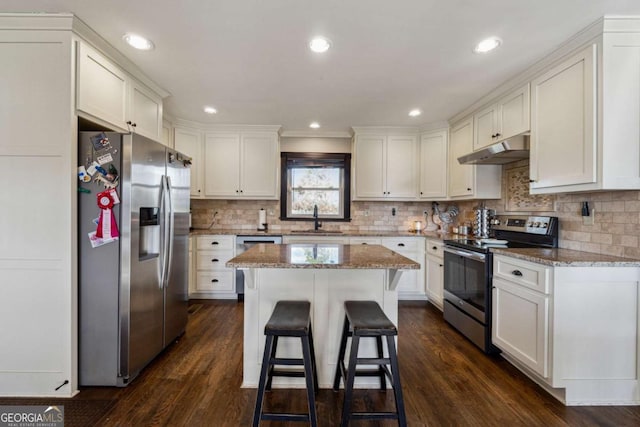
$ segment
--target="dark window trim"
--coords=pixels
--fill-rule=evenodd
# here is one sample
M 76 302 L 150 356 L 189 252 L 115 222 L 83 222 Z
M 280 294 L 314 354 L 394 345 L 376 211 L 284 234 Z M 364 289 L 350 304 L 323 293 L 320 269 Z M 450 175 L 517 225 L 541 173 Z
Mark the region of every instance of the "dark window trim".
M 287 208 L 286 204 L 287 200 L 287 165 L 289 159 L 322 160 L 340 160 L 344 162 L 344 219 L 321 218 L 323 222 L 351 222 L 350 212 L 351 198 L 350 199 L 351 181 L 351 153 L 313 153 L 291 152 L 281 152 L 281 172 L 280 221 L 313 221 L 313 219 L 301 218 L 286 218 Z

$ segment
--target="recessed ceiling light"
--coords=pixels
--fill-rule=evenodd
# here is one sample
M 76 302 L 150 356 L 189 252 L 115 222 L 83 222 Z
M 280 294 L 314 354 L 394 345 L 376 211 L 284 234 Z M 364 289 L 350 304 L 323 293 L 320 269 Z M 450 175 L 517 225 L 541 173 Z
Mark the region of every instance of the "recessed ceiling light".
M 502 42 L 501 38 L 495 37 L 490 37 L 479 42 L 474 49 L 474 53 L 486 53 L 500 46 Z
M 331 46 L 331 42 L 327 38 L 320 36 L 313 38 L 309 44 L 309 47 L 313 52 L 320 53 L 326 52 Z
M 311 128 L 316 129 L 320 128 L 320 124 L 317 122 L 313 122 L 308 126 Z
M 217 110 L 213 107 L 209 106 L 205 106 L 204 108 L 204 112 L 208 114 L 216 114 L 217 112 Z
M 123 36 L 123 40 L 131 46 L 137 49 L 142 50 L 150 50 L 154 48 L 154 44 L 148 39 L 139 35 L 128 33 Z
M 420 116 L 421 114 L 421 110 L 417 109 L 414 109 L 409 112 L 409 116 L 414 117 Z

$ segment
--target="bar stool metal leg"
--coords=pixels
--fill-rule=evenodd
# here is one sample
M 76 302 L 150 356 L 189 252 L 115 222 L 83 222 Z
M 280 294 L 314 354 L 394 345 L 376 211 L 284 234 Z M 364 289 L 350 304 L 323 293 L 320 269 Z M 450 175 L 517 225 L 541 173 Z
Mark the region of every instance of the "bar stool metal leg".
M 345 316 L 342 333 L 341 337 L 339 350 L 338 361 L 336 368 L 336 372 L 334 380 L 333 388 L 334 392 L 339 390 L 340 380 L 341 376 L 344 377 L 344 373 L 342 369 L 344 362 L 344 357 L 346 352 L 347 338 L 349 334 L 349 322 L 347 317 Z
M 258 392 L 255 409 L 254 411 L 253 424 L 254 427 L 258 427 L 259 426 L 264 398 L 265 385 L 267 377 L 268 372 L 270 368 L 270 364 L 268 362 L 270 355 L 272 351 L 273 343 L 273 336 L 267 335 L 266 338 L 262 365 L 259 382 L 258 388 Z
M 314 390 L 317 394 L 319 391 L 319 386 L 317 374 L 317 366 L 315 352 L 314 343 L 311 324 L 309 327 L 309 340 L 311 356 L 311 360 L 313 373 L 314 386 Z
M 315 401 L 315 392 L 317 388 L 314 376 L 314 364 L 310 347 L 310 336 L 309 335 L 301 337 L 303 353 L 304 369 L 304 374 L 306 382 L 306 386 L 308 405 L 309 420 L 312 427 L 317 426 L 317 419 Z
M 356 372 L 358 350 L 360 337 L 352 334 L 352 340 L 345 382 L 345 391 L 344 389 L 345 396 L 342 417 L 342 427 L 348 427 L 350 419 L 353 389 Z M 348 324 L 347 329 L 348 331 Z
M 386 391 L 386 374 L 382 364 L 379 367 L 380 389 Z M 376 336 L 376 342 L 378 358 L 382 359 L 384 358 L 382 338 L 381 336 Z
M 394 336 L 387 336 L 387 343 L 392 374 L 394 394 L 395 396 L 396 409 L 398 416 L 398 422 L 399 426 L 403 427 L 407 425 L 403 396 L 400 379 L 399 369 L 396 352 Z

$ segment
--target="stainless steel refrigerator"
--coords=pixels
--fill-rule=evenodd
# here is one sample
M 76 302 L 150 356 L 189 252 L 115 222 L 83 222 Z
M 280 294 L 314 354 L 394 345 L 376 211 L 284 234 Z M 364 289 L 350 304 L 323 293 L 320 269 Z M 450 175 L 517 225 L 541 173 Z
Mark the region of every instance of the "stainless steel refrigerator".
M 190 193 L 190 158 L 142 136 L 106 132 L 101 138 L 100 132 L 80 132 L 78 162 L 87 169 L 98 163 L 102 171 L 94 172 L 90 182 L 79 181 L 78 201 L 79 253 L 78 263 L 79 293 L 79 385 L 99 385 L 126 386 L 156 356 L 186 330 L 188 297 L 188 253 Z M 105 190 L 104 184 L 115 186 L 119 203 L 113 205 L 110 210 L 119 234 L 118 240 L 98 246 L 94 237 L 93 243 L 88 236 L 96 231 L 102 210 L 98 205 L 96 195 Z

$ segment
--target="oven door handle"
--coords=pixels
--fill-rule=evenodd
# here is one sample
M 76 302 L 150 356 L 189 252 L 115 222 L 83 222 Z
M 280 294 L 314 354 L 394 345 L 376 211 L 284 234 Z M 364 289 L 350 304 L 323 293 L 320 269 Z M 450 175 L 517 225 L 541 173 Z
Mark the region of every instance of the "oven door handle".
M 445 247 L 444 250 L 446 252 L 468 258 L 474 259 L 480 261 L 485 261 L 486 257 L 486 255 L 478 253 L 465 251 L 448 247 Z

